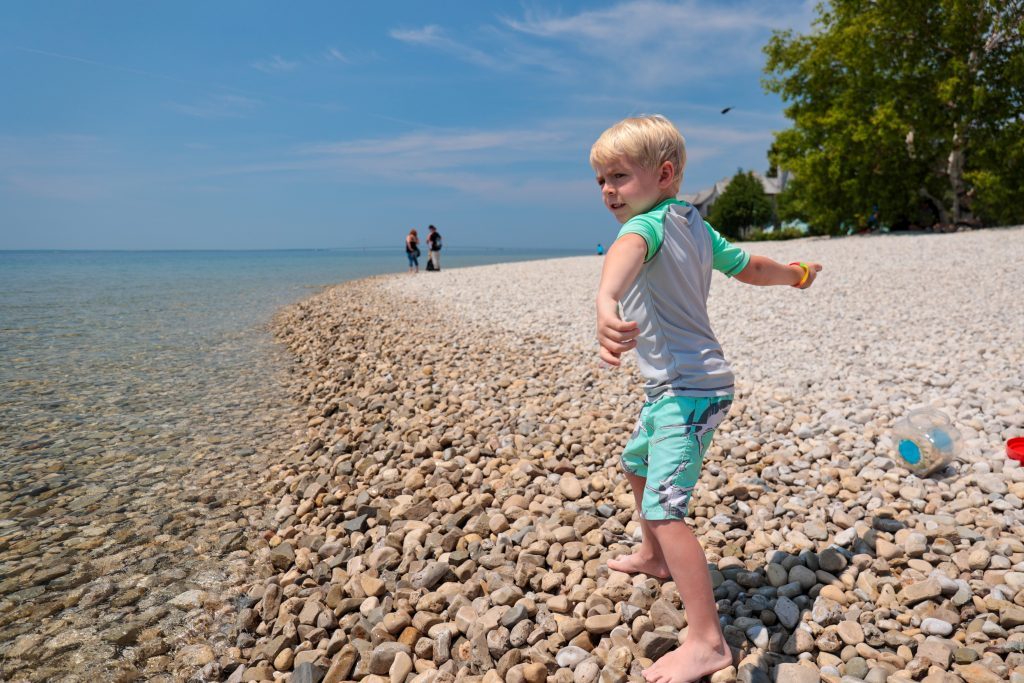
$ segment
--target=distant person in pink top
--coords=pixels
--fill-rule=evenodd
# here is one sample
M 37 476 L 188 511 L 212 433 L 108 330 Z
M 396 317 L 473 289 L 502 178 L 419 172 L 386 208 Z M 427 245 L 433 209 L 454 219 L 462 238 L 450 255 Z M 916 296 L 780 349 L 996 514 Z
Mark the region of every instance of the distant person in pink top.
M 410 273 L 418 273 L 418 259 L 421 253 L 418 246 L 419 242 L 417 231 L 413 228 L 406 237 L 405 248 L 408 260 L 409 270 Z

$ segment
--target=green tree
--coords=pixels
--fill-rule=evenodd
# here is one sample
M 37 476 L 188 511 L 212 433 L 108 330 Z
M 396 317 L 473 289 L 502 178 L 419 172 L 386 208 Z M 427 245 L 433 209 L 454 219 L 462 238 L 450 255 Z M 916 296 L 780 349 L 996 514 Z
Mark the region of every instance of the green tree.
M 796 37 L 791 31 L 777 32 L 766 47 L 766 88 L 783 96 L 793 127 L 776 135 L 770 162 L 794 172 L 796 178 L 787 205 L 820 232 L 836 232 L 845 227 L 865 225 L 876 206 L 883 224 L 972 222 L 975 208 L 985 220 L 1006 220 L 1023 214 L 1020 201 L 1008 208 L 1003 202 L 1021 198 L 1020 168 L 1024 162 L 1024 151 L 1019 144 L 1024 128 L 1024 0 L 833 0 L 819 5 L 812 34 Z
M 746 230 L 752 227 L 762 227 L 772 221 L 773 214 L 771 202 L 766 196 L 759 180 L 750 172 L 743 173 L 742 168 L 730 181 L 723 193 L 716 200 L 711 208 L 709 220 L 714 227 L 727 237 L 740 238 Z

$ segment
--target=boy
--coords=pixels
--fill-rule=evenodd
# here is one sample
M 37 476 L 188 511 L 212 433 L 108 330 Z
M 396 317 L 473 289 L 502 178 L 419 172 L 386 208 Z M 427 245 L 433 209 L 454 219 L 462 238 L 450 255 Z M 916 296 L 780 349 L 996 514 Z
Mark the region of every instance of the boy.
M 732 657 L 720 626 L 704 551 L 684 519 L 713 431 L 728 412 L 733 393 L 734 377 L 710 326 L 706 305 L 713 268 L 746 284 L 809 287 L 822 266 L 802 263 L 786 266 L 765 257 L 749 255 L 720 236 L 691 205 L 676 200 L 685 164 L 685 142 L 673 124 L 660 115 L 625 119 L 603 133 L 592 148 L 590 158 L 606 206 L 623 226 L 605 258 L 597 300 L 598 335 L 601 359 L 618 367 L 622 353 L 635 348 L 645 383 L 646 401 L 635 430 L 622 455 L 622 464 L 633 491 L 643 533 L 642 542 L 634 553 L 608 561 L 610 569 L 673 579 L 687 611 L 688 629 L 685 643 L 656 662 L 643 675 L 650 683 L 688 683 L 731 665 Z

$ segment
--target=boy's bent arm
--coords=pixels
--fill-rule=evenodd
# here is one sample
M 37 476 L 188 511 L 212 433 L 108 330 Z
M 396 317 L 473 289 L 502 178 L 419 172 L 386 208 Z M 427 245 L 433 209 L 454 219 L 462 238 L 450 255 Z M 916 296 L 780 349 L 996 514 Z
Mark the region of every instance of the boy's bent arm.
M 804 277 L 804 268 L 798 265 L 784 265 L 769 258 L 758 255 L 751 255 L 748 263 L 744 269 L 734 276 L 736 280 L 748 284 L 761 286 L 782 285 L 797 286 Z M 805 289 L 811 286 L 818 272 L 822 271 L 822 265 L 815 263 L 805 263 L 808 269 L 807 278 L 799 288 Z
M 605 258 L 597 298 L 597 327 L 601 358 L 610 365 L 619 366 L 621 354 L 634 348 L 639 326 L 634 322 L 621 321 L 618 314 L 618 303 L 639 274 L 647 254 L 647 243 L 640 235 L 629 233 L 616 240 L 609 249 Z

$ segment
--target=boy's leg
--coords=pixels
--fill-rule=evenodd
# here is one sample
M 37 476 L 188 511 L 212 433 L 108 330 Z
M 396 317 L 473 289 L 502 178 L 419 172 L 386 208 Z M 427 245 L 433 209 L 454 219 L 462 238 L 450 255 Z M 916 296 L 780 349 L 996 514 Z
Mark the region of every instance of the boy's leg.
M 652 530 L 649 522 L 641 515 L 639 519 L 642 531 L 642 541 L 639 547 L 632 553 L 615 558 L 608 561 L 608 567 L 614 570 L 627 573 L 642 573 L 659 578 L 668 578 L 670 574 L 657 538 Z M 625 475 L 632 488 L 638 511 L 642 509 L 643 493 L 646 479 L 626 471 Z
M 648 523 L 663 553 L 665 561 L 682 599 L 687 617 L 687 635 L 683 645 L 662 657 L 642 674 L 649 683 L 688 683 L 732 665 L 732 655 L 721 629 L 705 553 L 689 526 L 682 520 L 665 520 Z
M 731 397 L 673 397 L 657 403 L 651 412 L 649 432 L 650 442 L 647 477 L 641 509 L 684 604 L 688 625 L 686 641 L 681 647 L 660 659 L 643 674 L 650 683 L 689 683 L 728 666 L 733 658 L 721 630 L 705 554 L 693 532 L 683 519 L 687 515 L 692 492 L 698 481 L 705 453 L 715 429 L 724 417 L 731 403 Z
M 634 552 L 608 561 L 608 567 L 613 570 L 629 573 L 642 573 L 659 578 L 667 578 L 669 573 L 656 538 L 642 512 L 642 508 L 649 458 L 649 434 L 653 427 L 649 419 L 652 404 L 645 403 L 632 434 L 621 456 L 621 462 L 625 475 L 631 486 L 639 515 L 642 532 L 642 542 Z

